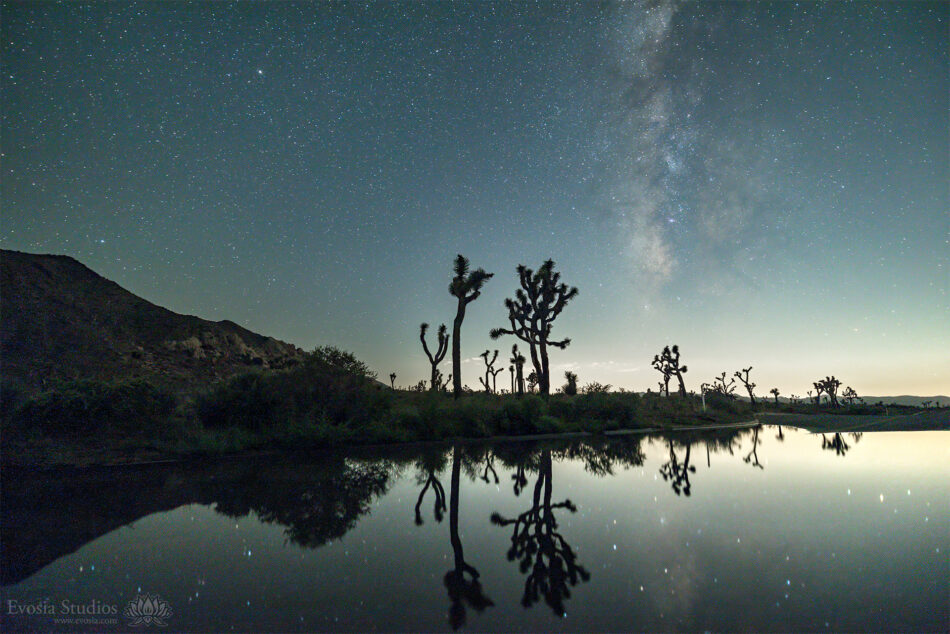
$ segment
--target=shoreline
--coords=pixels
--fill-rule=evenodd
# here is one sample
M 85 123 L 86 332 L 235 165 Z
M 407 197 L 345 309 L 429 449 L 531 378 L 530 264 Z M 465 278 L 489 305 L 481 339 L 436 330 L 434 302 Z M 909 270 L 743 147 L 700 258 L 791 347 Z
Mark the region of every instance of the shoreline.
M 298 449 L 280 447 L 219 453 L 202 453 L 190 455 L 173 455 L 154 459 L 121 461 L 121 456 L 117 459 L 85 462 L 79 461 L 54 463 L 34 462 L 3 462 L 3 469 L 17 471 L 66 471 L 92 469 L 107 470 L 193 463 L 210 463 L 225 460 L 257 459 L 272 456 L 284 457 L 296 455 L 346 451 L 408 450 L 436 445 L 510 443 L 583 438 L 606 439 L 656 433 L 704 432 L 733 429 L 750 429 L 761 425 L 788 426 L 804 430 L 813 434 L 855 432 L 866 433 L 904 431 L 950 431 L 950 412 L 937 410 L 891 416 L 871 415 L 774 413 L 770 412 L 759 413 L 752 420 L 730 423 L 688 426 L 630 428 L 597 432 L 576 432 L 448 438 L 444 439 L 389 443 L 347 444 Z M 846 427 L 841 423 L 856 423 Z

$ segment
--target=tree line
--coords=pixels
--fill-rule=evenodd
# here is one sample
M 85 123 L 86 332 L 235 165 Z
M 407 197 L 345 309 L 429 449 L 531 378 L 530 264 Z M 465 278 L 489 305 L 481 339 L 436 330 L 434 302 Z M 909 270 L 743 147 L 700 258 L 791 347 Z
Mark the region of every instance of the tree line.
M 552 338 L 553 323 L 572 299 L 578 295 L 578 289 L 562 282 L 552 259 L 547 259 L 536 272 L 523 264 L 516 267 L 519 287 L 515 289 L 514 297 L 504 299 L 504 305 L 508 312 L 508 325 L 494 328 L 489 333 L 493 341 L 510 334 L 527 345 L 528 358 L 521 353 L 516 342 L 512 347 L 509 368 L 511 393 L 520 395 L 536 389 L 544 398 L 551 394 L 551 375 L 549 352 L 552 348 L 564 350 L 571 342 L 570 338 Z M 446 391 L 451 380 L 453 398 L 459 398 L 464 391 L 461 374 L 461 332 L 468 305 L 478 298 L 485 283 L 495 275 L 480 268 L 471 270 L 469 260 L 459 253 L 453 263 L 453 277 L 447 290 L 458 301 L 451 335 L 443 322 L 438 329 L 433 353 L 426 340 L 429 323 L 421 323 L 419 337 L 430 366 L 430 378 L 427 388 L 425 381 L 419 381 L 415 390 Z M 670 396 L 670 384 L 675 378 L 677 395 L 687 396 L 685 377 L 689 367 L 681 363 L 681 355 L 678 345 L 666 345 L 653 359 L 651 365 L 662 376 L 657 384 L 660 395 Z M 730 398 L 735 397 L 737 379 L 747 392 L 751 405 L 756 406 L 755 382 L 751 379 L 752 366 L 735 371 L 730 377 L 725 370 L 711 382 L 700 384 L 701 394 L 713 393 Z M 496 367 L 499 351 L 486 349 L 480 356 L 484 363 L 484 376 L 478 379 L 485 393 L 498 393 L 497 376 L 505 370 L 503 364 Z M 841 406 L 838 394 L 842 382 L 832 375 L 813 383 L 813 390 L 806 393 L 819 406 L 823 393 L 831 406 Z M 576 372 L 566 371 L 564 375 L 566 382 L 560 390 L 570 396 L 578 393 Z M 445 377 L 438 368 L 447 354 L 450 340 L 452 353 L 452 373 Z M 850 405 L 861 400 L 854 389 L 848 385 L 839 397 Z M 585 391 L 608 391 L 610 386 L 595 384 L 588 385 Z M 780 392 L 774 386 L 769 392 L 778 406 Z M 523 368 L 530 357 L 532 370 L 526 376 Z M 787 398 L 795 405 L 803 399 L 793 394 Z M 394 390 L 396 374 L 389 375 Z

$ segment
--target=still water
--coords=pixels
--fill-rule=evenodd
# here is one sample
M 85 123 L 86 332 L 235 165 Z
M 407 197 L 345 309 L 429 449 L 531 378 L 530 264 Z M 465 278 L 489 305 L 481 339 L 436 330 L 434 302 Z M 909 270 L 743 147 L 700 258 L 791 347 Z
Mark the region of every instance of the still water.
M 427 447 L 380 453 L 329 454 L 298 459 L 229 460 L 200 465 L 155 466 L 39 475 L 9 471 L 4 473 L 2 519 L 2 630 L 129 631 L 163 624 L 172 631 L 452 630 L 611 631 L 649 630 L 946 631 L 948 627 L 948 536 L 950 521 L 950 431 L 825 434 L 762 425 L 755 428 L 561 441 Z

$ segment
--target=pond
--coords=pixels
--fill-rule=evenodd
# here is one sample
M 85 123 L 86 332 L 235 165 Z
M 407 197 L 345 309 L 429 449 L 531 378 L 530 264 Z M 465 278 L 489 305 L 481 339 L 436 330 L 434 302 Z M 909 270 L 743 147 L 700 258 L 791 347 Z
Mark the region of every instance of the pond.
M 2 630 L 126 631 L 164 625 L 172 631 L 468 630 L 473 631 L 878 630 L 945 630 L 948 622 L 948 528 L 950 524 L 950 431 L 814 434 L 790 427 L 760 426 L 709 431 L 485 444 L 435 445 L 382 452 L 361 451 L 37 474 L 8 470 L 4 473 L 2 519 Z

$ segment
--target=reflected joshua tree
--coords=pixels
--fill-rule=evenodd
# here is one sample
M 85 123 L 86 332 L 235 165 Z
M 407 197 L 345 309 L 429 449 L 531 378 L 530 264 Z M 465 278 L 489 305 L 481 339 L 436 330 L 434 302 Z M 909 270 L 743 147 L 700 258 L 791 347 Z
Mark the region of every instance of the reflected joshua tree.
M 696 467 L 689 464 L 691 447 L 692 443 L 688 441 L 681 443 L 685 448 L 684 458 L 681 462 L 675 451 L 673 438 L 669 438 L 667 441 L 669 449 L 669 460 L 660 466 L 660 473 L 664 480 L 670 482 L 674 492 L 678 495 L 682 494 L 688 497 L 691 493 L 691 485 L 689 479 L 689 475 L 696 472 Z
M 850 446 L 845 442 L 841 433 L 834 433 L 830 439 L 824 434 L 822 434 L 822 449 L 824 450 L 835 451 L 836 455 L 843 456 L 847 453 L 850 448 Z
M 758 446 L 761 442 L 758 437 L 762 426 L 760 425 L 754 428 L 751 441 L 752 448 L 749 454 L 748 454 L 743 458 L 744 462 L 760 469 L 764 469 L 764 466 L 760 464 L 757 454 L 757 450 Z
M 484 593 L 478 580 L 480 575 L 475 568 L 465 561 L 463 549 L 458 529 L 459 511 L 460 478 L 462 458 L 460 446 L 454 446 L 453 451 L 449 508 L 450 530 L 450 539 L 454 556 L 454 568 L 445 574 L 444 583 L 450 598 L 449 621 L 454 631 L 466 622 L 466 605 L 479 612 L 495 604 Z
M 418 497 L 415 507 L 415 525 L 423 525 L 421 507 L 427 492 L 431 489 L 435 498 L 433 512 L 436 521 L 441 522 L 447 507 L 444 489 L 437 475 L 445 468 L 446 462 L 445 456 L 442 452 L 426 453 L 416 463 L 419 472 L 416 479 L 418 484 L 423 485 Z
M 559 531 L 554 511 L 562 508 L 574 513 L 576 508 L 569 499 L 558 503 L 552 503 L 552 454 L 550 449 L 544 449 L 541 453 L 538 466 L 538 477 L 534 489 L 532 507 L 513 519 L 506 519 L 496 512 L 491 515 L 492 523 L 502 527 L 513 526 L 511 546 L 507 554 L 509 561 L 518 560 L 521 573 L 527 573 L 521 605 L 529 607 L 543 598 L 557 616 L 565 615 L 564 600 L 570 597 L 570 588 L 580 581 L 589 581 L 590 575 L 584 567 L 578 564 L 575 553 Z

